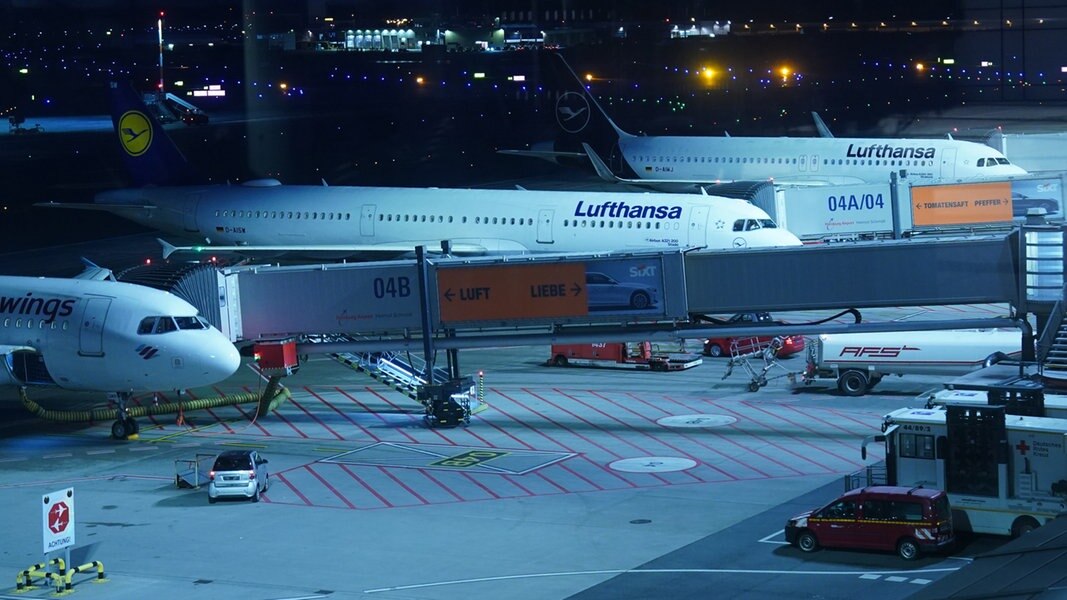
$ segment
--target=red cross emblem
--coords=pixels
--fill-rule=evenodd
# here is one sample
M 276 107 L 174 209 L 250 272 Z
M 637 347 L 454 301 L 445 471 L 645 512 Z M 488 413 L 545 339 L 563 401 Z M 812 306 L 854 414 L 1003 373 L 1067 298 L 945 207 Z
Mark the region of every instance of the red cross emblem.
M 1021 440 L 1015 447 L 1020 451 L 1021 455 L 1025 456 L 1030 447 L 1026 444 L 1025 440 Z
M 49 530 L 56 534 L 62 533 L 67 527 L 69 523 L 69 510 L 65 502 L 56 502 L 49 510 L 48 515 L 48 526 Z

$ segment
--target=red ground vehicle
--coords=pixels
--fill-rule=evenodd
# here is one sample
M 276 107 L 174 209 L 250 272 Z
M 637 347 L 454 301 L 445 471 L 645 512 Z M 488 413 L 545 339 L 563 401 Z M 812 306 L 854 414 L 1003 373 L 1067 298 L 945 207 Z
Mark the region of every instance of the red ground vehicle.
M 785 527 L 785 540 L 805 552 L 812 552 L 822 547 L 835 547 L 894 551 L 905 560 L 917 559 L 923 552 L 939 551 L 951 547 L 955 541 L 950 505 L 947 492 L 919 487 L 872 486 L 853 489 L 821 508 L 806 512 L 789 519 Z
M 592 366 L 666 371 L 687 369 L 702 364 L 702 359 L 699 355 L 684 353 L 654 353 L 650 342 L 615 342 L 584 344 L 556 344 L 551 346 L 551 355 L 546 364 L 557 366 Z
M 735 337 L 707 338 L 704 343 L 703 354 L 710 357 L 720 357 L 753 352 L 762 349 L 770 344 L 774 336 L 741 336 Z M 721 324 L 725 326 L 759 326 L 782 325 L 786 323 L 774 320 L 769 313 L 764 312 L 737 313 Z M 804 350 L 804 338 L 800 336 L 782 336 L 782 346 L 776 356 L 780 358 L 784 358 Z

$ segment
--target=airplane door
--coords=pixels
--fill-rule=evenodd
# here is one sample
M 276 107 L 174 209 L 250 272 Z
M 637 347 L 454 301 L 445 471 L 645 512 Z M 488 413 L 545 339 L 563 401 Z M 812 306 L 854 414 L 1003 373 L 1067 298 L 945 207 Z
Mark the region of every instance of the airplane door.
M 810 171 L 815 172 L 819 170 L 819 157 L 816 155 L 812 155 L 810 162 Z
M 697 206 L 692 209 L 691 218 L 689 229 L 688 245 L 691 247 L 702 247 L 706 245 L 706 227 L 709 211 L 709 207 L 705 206 Z
M 86 304 L 81 321 L 81 325 L 79 337 L 79 356 L 103 356 L 103 327 L 111 302 L 111 298 L 89 298 Z
M 941 173 L 940 177 L 943 179 L 951 179 L 955 178 L 955 171 L 957 152 L 956 148 L 948 148 L 943 150 L 942 149 L 941 169 Z
M 190 232 L 199 232 L 197 221 L 197 211 L 201 195 L 199 194 L 194 194 L 186 197 L 184 206 L 183 223 L 185 231 Z
M 374 237 L 374 221 L 376 210 L 376 205 L 362 205 L 360 219 L 360 235 L 364 237 Z
M 537 243 L 548 244 L 554 243 L 552 232 L 552 225 L 554 210 L 550 209 L 541 209 L 539 212 L 537 228 Z
M 798 158 L 798 170 L 802 172 L 807 172 L 807 155 L 800 155 Z

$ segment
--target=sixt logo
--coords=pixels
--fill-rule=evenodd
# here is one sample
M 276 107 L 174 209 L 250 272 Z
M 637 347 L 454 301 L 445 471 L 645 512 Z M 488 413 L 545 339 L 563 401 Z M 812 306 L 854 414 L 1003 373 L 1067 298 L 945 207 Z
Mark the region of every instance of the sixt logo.
M 579 201 L 574 212 L 574 217 L 607 218 L 652 219 L 680 219 L 682 214 L 682 207 L 678 206 L 631 205 L 624 202 L 614 201 L 606 201 L 598 205 L 585 206 L 584 201 Z
M 847 150 L 846 156 L 850 158 L 918 158 L 923 159 L 934 158 L 935 154 L 935 148 L 931 147 L 895 147 L 888 144 L 872 144 L 869 146 L 856 146 L 850 143 Z
M 143 359 L 147 360 L 152 358 L 156 356 L 159 351 L 156 347 L 145 344 L 140 344 L 135 350 Z
M 630 268 L 629 273 L 630 277 L 638 278 L 649 277 L 656 277 L 657 265 L 638 265 Z
M 0 313 L 42 316 L 46 315 L 50 321 L 60 317 L 65 317 L 71 315 L 76 301 L 75 299 L 68 299 L 35 297 L 31 292 L 22 297 L 12 297 L 0 296 Z
M 846 346 L 840 352 L 839 357 L 849 356 L 857 358 L 867 357 L 868 358 L 895 358 L 905 351 L 920 351 L 921 349 L 914 347 L 906 346 L 900 347 L 896 346 L 892 347 L 874 347 Z

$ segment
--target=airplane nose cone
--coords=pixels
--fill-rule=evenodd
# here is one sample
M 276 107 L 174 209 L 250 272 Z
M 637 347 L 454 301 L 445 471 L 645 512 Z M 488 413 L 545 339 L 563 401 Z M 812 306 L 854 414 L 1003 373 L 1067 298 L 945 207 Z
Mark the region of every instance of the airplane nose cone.
M 218 381 L 224 380 L 234 374 L 240 366 L 241 362 L 241 357 L 236 347 L 231 343 L 220 335 L 219 348 L 212 358 L 214 359 L 210 364 L 210 371 L 211 375 L 216 376 Z

